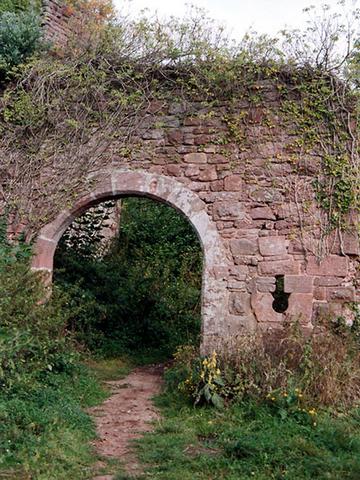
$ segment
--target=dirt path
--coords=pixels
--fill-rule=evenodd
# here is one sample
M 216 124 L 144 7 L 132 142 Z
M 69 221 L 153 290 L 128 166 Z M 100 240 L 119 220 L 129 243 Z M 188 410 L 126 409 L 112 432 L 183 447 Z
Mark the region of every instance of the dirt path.
M 90 412 L 93 416 L 96 424 L 98 439 L 93 443 L 100 457 L 115 458 L 120 460 L 129 476 L 135 476 L 142 471 L 141 466 L 138 462 L 132 446 L 132 441 L 142 436 L 143 433 L 152 430 L 151 422 L 159 418 L 159 414 L 151 401 L 152 397 L 160 392 L 162 381 L 163 366 L 148 366 L 137 368 L 125 378 L 121 380 L 106 382 L 113 394 L 101 405 L 91 409 Z M 113 475 L 99 475 L 92 480 L 113 480 Z

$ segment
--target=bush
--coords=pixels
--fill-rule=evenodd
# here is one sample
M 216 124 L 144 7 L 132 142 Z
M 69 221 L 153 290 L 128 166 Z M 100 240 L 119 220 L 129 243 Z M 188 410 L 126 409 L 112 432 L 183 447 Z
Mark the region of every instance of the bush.
M 32 9 L 36 9 L 36 11 L 40 11 L 41 1 L 42 0 L 1 0 L 0 9 L 0 14 L 4 13 L 5 12 L 15 12 L 24 11 Z
M 40 39 L 41 33 L 39 17 L 33 10 L 28 11 L 14 12 L 8 12 L 0 13 L 0 79 L 5 77 L 6 74 L 10 72 L 12 68 L 22 63 L 32 55 L 40 45 Z
M 71 316 L 66 304 L 66 298 L 56 287 L 50 300 L 43 302 L 48 294 L 39 276 L 30 271 L 28 262 L 31 252 L 30 247 L 20 240 L 17 244 L 12 245 L 6 239 L 6 227 L 3 222 L 0 227 L 0 382 L 1 388 L 10 391 L 19 387 L 24 388 L 31 388 L 36 380 L 40 379 L 41 375 L 50 371 L 64 371 L 72 368 L 76 355 L 67 331 L 67 324 Z
M 310 417 L 316 413 L 314 406 L 330 406 L 339 409 L 351 407 L 359 403 L 360 397 L 360 353 L 358 339 L 350 327 L 342 326 L 335 322 L 323 322 L 307 336 L 297 323 L 285 324 L 282 330 L 271 335 L 258 333 L 242 335 L 228 342 L 218 355 L 215 351 L 210 357 L 200 358 L 195 350 L 182 350 L 176 355 L 174 368 L 180 373 L 180 388 L 197 403 L 202 402 L 212 403 L 220 406 L 223 401 L 240 400 L 247 398 L 253 398 L 268 402 L 282 416 L 290 414 L 301 415 L 305 410 Z

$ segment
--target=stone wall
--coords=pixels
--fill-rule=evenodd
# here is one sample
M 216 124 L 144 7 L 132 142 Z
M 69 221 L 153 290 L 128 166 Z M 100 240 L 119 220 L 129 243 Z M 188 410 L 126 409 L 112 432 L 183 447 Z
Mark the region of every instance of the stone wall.
M 42 0 L 42 20 L 44 35 L 46 39 L 55 45 L 60 46 L 65 46 L 72 32 L 72 26 L 70 21 L 74 14 L 72 9 L 66 6 L 63 0 Z
M 145 195 L 169 203 L 184 213 L 193 224 L 203 244 L 206 267 L 204 302 L 208 309 L 215 308 L 205 333 L 213 338 L 240 333 L 243 329 L 276 328 L 288 317 L 299 320 L 305 329 L 312 329 L 319 313 L 330 313 L 351 318 L 351 311 L 347 305 L 359 300 L 359 270 L 358 266 L 359 242 L 355 233 L 342 233 L 341 244 L 335 236 L 329 239 L 329 253 L 319 262 L 316 253 L 320 235 L 319 222 L 321 211 L 317 206 L 312 186 L 314 171 L 319 170 L 321 160 L 318 155 L 299 156 L 294 164 L 295 140 L 296 134 L 288 132 L 276 111 L 280 108 L 276 90 L 267 82 L 258 83 L 267 102 L 265 107 L 255 107 L 248 101 L 240 100 L 233 114 L 238 118 L 246 118 L 243 143 L 231 138 L 225 118 L 229 107 L 225 104 L 210 108 L 198 103 L 187 104 L 152 102 L 139 130 L 134 136 L 127 155 L 122 154 L 123 147 L 114 143 L 98 162 L 97 171 L 92 171 L 87 189 L 79 191 L 77 199 L 69 200 L 71 207 L 64 211 L 40 232 L 34 267 L 51 271 L 53 253 L 59 237 L 73 219 L 91 205 L 101 200 L 133 194 Z M 288 294 L 288 307 L 281 313 L 273 309 L 276 280 L 283 277 L 284 292 Z M 217 247 L 224 252 L 215 261 L 210 260 L 215 230 Z M 208 281 L 216 282 L 208 288 Z M 54 212 L 60 209 L 54 205 Z
M 352 321 L 351 303 L 360 301 L 359 240 L 354 230 L 324 236 L 322 226 L 323 213 L 317 204 L 313 187 L 314 176 L 321 171 L 321 155 L 315 151 L 304 153 L 298 143 L 296 128 L 283 119 L 281 93 L 271 81 L 265 80 L 252 85 L 261 102 L 242 97 L 235 103 L 217 102 L 216 106 L 209 106 L 200 102 L 171 102 L 155 100 L 150 102 L 124 153 L 124 144 L 114 139 L 106 150 L 93 161 L 91 173 L 79 173 L 79 190 L 65 201 L 66 209 L 53 202 L 51 220 L 38 232 L 34 268 L 52 273 L 54 253 L 58 240 L 71 221 L 91 206 L 103 200 L 130 195 L 144 195 L 172 205 L 187 217 L 199 235 L 204 250 L 203 305 L 203 350 L 208 350 L 218 339 L 247 330 L 277 328 L 287 318 L 298 319 L 305 329 L 311 329 L 320 314 L 342 315 Z M 48 0 L 47 13 L 54 36 L 63 39 L 68 35 L 62 24 L 66 15 L 57 2 Z M 36 191 L 47 192 L 47 203 L 55 196 L 51 184 L 51 172 L 45 169 L 41 187 L 30 192 L 32 205 L 31 214 L 41 209 L 41 199 L 36 197 Z M 284 303 L 280 309 L 273 303 L 276 286 L 283 290 Z M 101 131 L 96 130 L 92 139 L 94 145 L 101 143 Z M 126 129 L 119 128 L 118 138 L 127 135 Z M 356 215 L 351 213 L 350 223 L 357 225 Z

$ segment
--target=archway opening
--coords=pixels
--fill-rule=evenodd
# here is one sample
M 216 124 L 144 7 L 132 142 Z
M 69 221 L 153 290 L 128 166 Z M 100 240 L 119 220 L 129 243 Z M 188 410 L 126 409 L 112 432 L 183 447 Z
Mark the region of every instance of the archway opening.
M 156 360 L 169 357 L 180 344 L 199 344 L 201 325 L 201 290 L 203 263 L 203 251 L 197 235 L 187 218 L 171 206 L 150 198 L 135 196 L 128 196 L 97 204 L 75 219 L 62 236 L 56 249 L 54 260 L 54 283 L 62 286 L 68 292 L 74 313 L 71 328 L 79 342 L 91 350 L 109 356 L 135 354 L 147 360 Z

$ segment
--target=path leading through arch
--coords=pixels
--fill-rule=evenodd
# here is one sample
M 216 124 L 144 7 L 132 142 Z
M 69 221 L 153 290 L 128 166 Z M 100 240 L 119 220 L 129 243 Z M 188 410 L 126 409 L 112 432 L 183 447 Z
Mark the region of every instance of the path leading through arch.
M 134 450 L 133 441 L 141 437 L 143 433 L 151 431 L 153 427 L 152 423 L 159 418 L 159 414 L 152 401 L 152 397 L 160 393 L 162 382 L 163 365 L 152 365 L 135 368 L 127 377 L 119 380 L 105 382 L 113 394 L 102 404 L 89 410 L 95 421 L 98 437 L 94 444 L 97 454 L 104 459 L 115 459 L 120 461 L 126 473 L 130 476 L 135 476 L 143 472 Z M 92 480 L 113 480 L 114 476 L 110 474 L 98 475 Z

